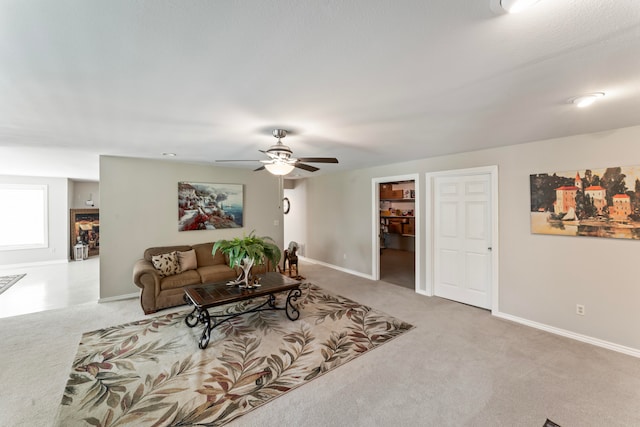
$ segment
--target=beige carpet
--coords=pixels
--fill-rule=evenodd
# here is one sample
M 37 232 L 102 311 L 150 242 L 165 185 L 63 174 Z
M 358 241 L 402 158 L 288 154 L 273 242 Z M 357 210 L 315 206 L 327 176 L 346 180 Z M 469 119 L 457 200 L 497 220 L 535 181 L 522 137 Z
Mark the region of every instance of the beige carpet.
M 227 427 L 342 426 L 406 426 L 541 427 L 547 418 L 564 427 L 617 427 L 640 426 L 640 360 L 635 358 L 492 317 L 487 311 L 441 299 L 420 296 L 408 289 L 381 282 L 375 282 L 318 265 L 304 264 L 300 265 L 300 273 L 322 288 L 380 310 L 416 326 L 411 332 L 312 381 L 229 423 Z M 74 308 L 0 319 L 0 425 L 14 427 L 45 427 L 53 424 L 82 333 L 144 318 L 137 299 L 117 302 L 79 306 Z

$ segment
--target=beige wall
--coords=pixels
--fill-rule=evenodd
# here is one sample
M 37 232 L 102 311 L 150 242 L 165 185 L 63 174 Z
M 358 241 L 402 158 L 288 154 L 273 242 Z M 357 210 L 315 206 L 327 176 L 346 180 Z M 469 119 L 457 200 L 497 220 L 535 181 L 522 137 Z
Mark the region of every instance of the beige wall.
M 530 203 L 529 175 L 534 173 L 640 165 L 640 126 L 622 129 L 421 160 L 310 178 L 306 187 L 308 222 L 306 257 L 365 274 L 372 274 L 372 178 L 414 173 L 420 173 L 421 211 L 425 212 L 425 173 L 438 171 L 497 165 L 499 171 L 499 311 L 506 314 L 618 345 L 640 350 L 640 310 L 636 307 L 640 297 L 640 279 L 635 268 L 640 254 L 640 242 L 615 239 L 534 235 L 530 233 L 529 216 Z M 576 316 L 575 310 L 577 302 L 586 306 L 586 316 Z M 422 258 L 420 282 L 425 284 L 425 262 Z M 423 239 L 422 255 L 430 239 Z M 421 229 L 428 230 L 423 222 Z
M 145 249 L 152 246 L 200 243 L 241 236 L 255 230 L 257 235 L 272 237 L 281 248 L 283 244 L 283 230 L 278 179 L 266 172 L 254 172 L 250 170 L 197 165 L 169 161 L 147 160 L 106 156 L 101 156 L 100 161 L 101 239 L 100 258 L 100 297 L 104 299 L 138 292 L 138 288 L 132 283 L 132 268 L 137 259 L 141 258 Z M 233 229 L 177 232 L 177 187 L 179 181 L 244 184 L 244 228 Z
M 64 178 L 34 177 L 0 175 L 0 183 L 13 184 L 46 185 L 48 190 L 48 248 L 0 251 L 0 266 L 14 265 L 18 264 L 51 263 L 66 262 L 69 257 L 69 211 L 68 207 L 69 191 L 68 180 Z
M 100 209 L 100 187 L 98 182 L 80 181 L 71 181 L 72 189 L 70 203 L 70 209 Z M 88 200 L 91 195 L 94 205 L 89 207 L 85 202 Z
M 374 176 L 371 170 L 360 170 L 348 173 L 328 175 L 309 179 L 307 185 L 307 221 L 308 225 L 306 257 L 369 275 L 371 274 L 372 254 L 371 217 L 371 180 Z M 385 176 L 398 174 L 384 174 Z

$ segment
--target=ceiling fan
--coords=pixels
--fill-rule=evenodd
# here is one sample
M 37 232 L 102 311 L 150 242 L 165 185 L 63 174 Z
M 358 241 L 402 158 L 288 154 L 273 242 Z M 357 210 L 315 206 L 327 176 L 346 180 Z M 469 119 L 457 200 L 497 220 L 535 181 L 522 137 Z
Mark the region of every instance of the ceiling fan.
M 292 157 L 293 153 L 290 148 L 282 143 L 281 139 L 287 136 L 287 131 L 283 129 L 276 129 L 271 133 L 279 141 L 266 150 L 258 150 L 267 155 L 269 159 L 259 160 L 215 160 L 218 162 L 260 161 L 264 165 L 254 170 L 255 171 L 266 169 L 271 173 L 275 175 L 285 175 L 297 168 L 312 172 L 319 170 L 319 168 L 305 163 L 338 163 L 337 158 L 321 157 L 306 157 L 296 158 Z

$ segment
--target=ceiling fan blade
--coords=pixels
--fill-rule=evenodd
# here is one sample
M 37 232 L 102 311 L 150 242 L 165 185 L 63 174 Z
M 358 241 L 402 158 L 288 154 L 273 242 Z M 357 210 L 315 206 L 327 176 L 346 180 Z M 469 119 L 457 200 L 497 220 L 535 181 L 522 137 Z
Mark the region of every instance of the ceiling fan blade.
M 260 160 L 245 159 L 242 159 L 240 160 L 215 160 L 215 162 L 256 162 Z
M 320 163 L 338 163 L 338 161 L 336 158 L 322 157 L 304 157 L 302 158 L 298 158 L 298 160 L 303 162 Z
M 319 170 L 319 168 L 309 165 L 302 163 L 301 163 L 298 162 L 293 165 L 297 168 L 298 168 L 312 172 Z
M 256 169 L 254 169 L 254 171 L 258 171 L 266 169 L 265 168 L 265 166 L 262 166 Z

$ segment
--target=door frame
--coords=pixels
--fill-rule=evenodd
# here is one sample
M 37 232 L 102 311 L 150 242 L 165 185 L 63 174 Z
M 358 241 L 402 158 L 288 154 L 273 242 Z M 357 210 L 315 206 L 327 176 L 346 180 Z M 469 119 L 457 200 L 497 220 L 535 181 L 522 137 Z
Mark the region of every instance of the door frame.
M 420 173 L 412 174 L 372 178 L 372 274 L 373 280 L 380 281 L 380 202 L 379 185 L 381 184 L 402 181 L 414 181 L 415 189 L 414 219 L 415 227 L 414 248 L 415 246 L 415 284 L 414 288 L 416 292 L 424 294 L 424 288 L 420 286 L 421 282 L 421 266 L 422 262 L 421 245 L 422 240 L 421 225 L 421 212 Z
M 442 177 L 453 177 L 465 175 L 484 174 L 490 174 L 491 196 L 491 245 L 492 251 L 491 270 L 491 314 L 499 313 L 499 219 L 498 210 L 499 206 L 498 199 L 498 165 L 425 173 L 425 199 L 427 206 L 425 210 L 425 222 L 427 230 L 427 238 L 425 244 L 426 294 L 430 296 L 435 296 L 435 289 L 434 268 L 435 264 L 434 219 L 434 201 L 435 195 L 434 186 L 435 178 Z

